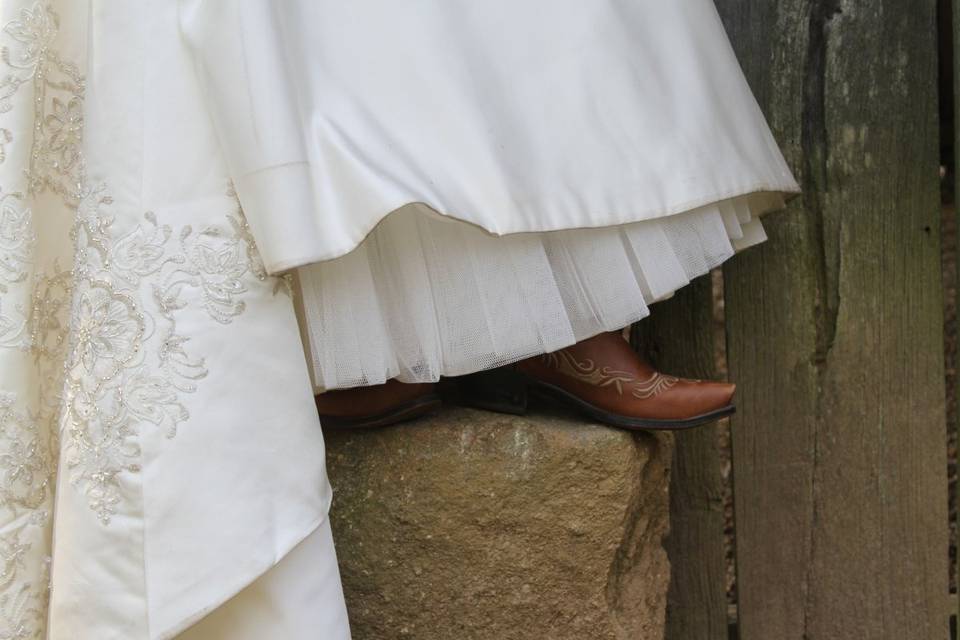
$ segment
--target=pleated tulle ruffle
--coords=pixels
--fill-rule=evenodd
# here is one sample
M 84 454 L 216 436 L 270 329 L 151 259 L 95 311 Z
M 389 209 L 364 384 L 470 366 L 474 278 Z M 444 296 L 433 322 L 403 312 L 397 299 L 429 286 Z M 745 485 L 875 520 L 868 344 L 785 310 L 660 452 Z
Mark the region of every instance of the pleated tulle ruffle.
M 356 250 L 343 257 L 299 269 L 306 331 L 316 390 L 378 384 L 394 377 L 406 382 L 423 382 L 480 371 L 562 348 L 600 332 L 618 329 L 647 316 L 650 306 L 725 261 L 737 251 L 763 241 L 766 237 L 757 215 L 784 205 L 780 194 L 760 193 L 724 201 L 673 216 L 612 227 L 494 236 L 473 225 L 438 215 L 424 205 L 409 205 L 386 217 Z

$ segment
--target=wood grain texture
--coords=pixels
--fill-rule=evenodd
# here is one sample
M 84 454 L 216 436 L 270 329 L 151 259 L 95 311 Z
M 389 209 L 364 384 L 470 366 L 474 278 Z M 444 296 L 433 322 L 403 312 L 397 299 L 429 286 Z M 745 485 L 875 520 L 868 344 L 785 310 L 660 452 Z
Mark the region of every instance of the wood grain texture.
M 728 636 L 724 526 L 724 481 L 722 477 L 719 432 L 714 426 L 676 434 L 670 490 L 671 530 L 666 546 L 671 565 L 671 582 L 667 605 L 666 640 L 726 640 Z M 716 335 L 712 310 L 712 290 L 710 277 L 702 277 L 677 293 L 674 298 L 654 305 L 652 316 L 638 325 L 635 336 L 641 347 L 662 371 L 695 378 L 716 378 Z
M 960 194 L 960 173 L 957 169 L 957 155 L 960 150 L 960 127 L 956 121 L 960 114 L 960 1 L 954 0 L 946 3 L 951 9 L 953 25 L 953 37 L 951 42 L 953 55 L 953 64 L 948 66 L 953 70 L 953 116 L 951 124 L 953 128 L 953 167 L 955 181 L 954 185 L 953 206 L 956 207 L 957 194 Z M 955 592 L 951 599 L 952 604 L 950 608 L 957 617 L 957 623 L 960 624 L 960 599 Z M 955 581 L 960 584 L 960 552 L 955 560 L 954 571 Z M 955 442 L 960 442 L 960 424 L 955 423 L 949 426 L 954 430 Z M 956 516 L 957 520 L 954 525 L 956 531 L 960 531 L 960 509 L 956 509 Z M 957 392 L 960 393 L 960 384 L 957 384 Z M 960 261 L 957 261 L 957 267 L 960 271 Z M 959 404 L 960 397 L 954 395 Z M 958 496 L 954 495 L 953 500 L 957 500 Z
M 954 186 L 953 206 L 956 207 L 956 198 L 960 191 L 960 172 L 957 165 L 957 156 L 960 151 L 960 126 L 957 121 L 960 116 L 960 0 L 953 0 L 947 4 L 951 6 L 952 20 L 952 64 L 947 67 L 952 68 L 953 106 L 953 116 L 951 124 L 953 128 L 953 144 L 952 148 L 954 176 L 955 181 Z M 951 609 L 960 625 L 960 599 L 956 593 L 952 595 L 952 604 Z M 956 583 L 960 585 L 960 553 L 958 553 L 953 569 Z M 960 443 L 960 424 L 956 423 L 948 426 L 954 430 L 955 441 Z M 960 531 L 960 509 L 956 509 L 956 516 L 957 520 L 954 525 L 956 531 Z M 957 261 L 958 275 L 960 277 L 960 260 Z M 957 392 L 960 393 L 960 384 L 957 384 Z M 958 496 L 954 494 L 953 499 L 957 500 Z M 960 398 L 957 399 L 960 404 Z
M 939 268 L 939 224 L 935 1 L 853 3 L 836 0 L 720 0 L 718 4 L 752 85 L 804 187 L 804 196 L 767 222 L 771 242 L 732 261 L 725 271 L 729 365 L 740 390 L 733 435 L 741 640 L 942 639 L 947 637 L 946 506 L 942 308 Z

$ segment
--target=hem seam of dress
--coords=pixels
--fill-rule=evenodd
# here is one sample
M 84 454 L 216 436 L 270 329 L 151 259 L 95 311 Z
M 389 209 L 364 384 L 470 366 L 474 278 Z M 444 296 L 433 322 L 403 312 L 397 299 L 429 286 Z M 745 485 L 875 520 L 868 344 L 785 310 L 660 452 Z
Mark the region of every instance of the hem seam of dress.
M 519 229 L 511 231 L 498 231 L 451 213 L 444 212 L 425 202 L 414 200 L 403 203 L 381 216 L 359 236 L 355 236 L 344 245 L 347 249 L 340 248 L 325 252 L 315 252 L 293 259 L 264 262 L 269 274 L 275 275 L 293 269 L 340 258 L 350 253 L 363 243 L 384 219 L 406 206 L 420 204 L 429 208 L 446 218 L 475 226 L 496 237 L 525 233 L 549 233 L 579 229 L 599 229 L 666 218 L 686 213 L 702 207 L 732 199 L 764 193 L 799 194 L 801 190 L 799 186 L 788 188 L 765 182 L 732 190 L 706 199 L 699 199 L 671 207 L 660 209 L 667 212 L 645 216 L 637 216 L 629 220 L 611 220 L 605 223 L 587 226 L 569 227 L 565 226 L 536 229 Z M 759 216 L 770 212 L 764 211 L 757 214 Z

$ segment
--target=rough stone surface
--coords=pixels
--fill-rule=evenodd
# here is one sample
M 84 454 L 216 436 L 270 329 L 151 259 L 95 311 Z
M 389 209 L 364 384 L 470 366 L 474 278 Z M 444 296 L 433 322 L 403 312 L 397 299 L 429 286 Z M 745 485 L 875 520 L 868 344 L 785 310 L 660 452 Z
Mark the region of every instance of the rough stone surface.
M 415 639 L 420 640 L 622 640 L 662 640 L 669 567 L 661 542 L 668 529 L 668 466 L 672 442 L 547 415 L 516 417 L 463 409 L 449 409 L 434 417 L 380 431 L 327 433 L 329 471 L 335 494 L 331 517 L 355 640 Z

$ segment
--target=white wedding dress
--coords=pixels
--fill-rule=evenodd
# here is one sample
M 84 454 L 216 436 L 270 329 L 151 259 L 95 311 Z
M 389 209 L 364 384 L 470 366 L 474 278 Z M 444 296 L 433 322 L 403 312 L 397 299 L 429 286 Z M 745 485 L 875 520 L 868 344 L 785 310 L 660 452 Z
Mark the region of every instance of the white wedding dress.
M 297 0 L 284 2 L 185 0 L 182 19 L 232 176 L 268 271 L 315 265 L 300 272 L 316 388 L 327 389 L 379 383 L 395 377 L 408 382 L 435 380 L 557 349 L 602 331 L 620 328 L 648 314 L 647 305 L 673 292 L 743 248 L 765 239 L 757 215 L 782 205 L 781 194 L 798 189 L 742 75 L 712 1 L 599 0 L 469 1 Z
M 311 386 L 321 389 L 468 373 L 555 348 L 644 317 L 650 305 L 764 236 L 758 217 L 798 189 L 741 75 L 710 0 L 663 3 L 646 0 L 461 1 L 311 0 L 8 0 L 0 4 L 2 56 L 0 84 L 0 638 L 74 640 L 233 640 L 350 638 L 327 514 L 332 499 Z M 302 295 L 305 354 L 293 301 Z

